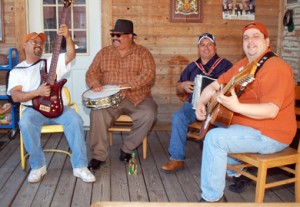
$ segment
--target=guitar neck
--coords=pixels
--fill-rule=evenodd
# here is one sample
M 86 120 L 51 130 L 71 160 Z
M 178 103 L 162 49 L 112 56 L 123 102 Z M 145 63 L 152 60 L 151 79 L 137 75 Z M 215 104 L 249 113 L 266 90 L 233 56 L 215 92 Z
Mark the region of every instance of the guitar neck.
M 57 34 L 54 44 L 52 59 L 50 66 L 50 70 L 49 71 L 47 83 L 51 85 L 54 85 L 56 78 L 56 71 L 59 55 L 61 48 L 62 36 L 58 35 Z M 66 20 L 67 12 L 67 8 L 69 7 L 63 7 L 62 13 L 60 19 L 60 25 L 63 24 L 65 24 Z
M 210 114 L 218 103 L 217 99 L 219 95 L 220 94 L 229 95 L 230 92 L 232 88 L 236 86 L 239 82 L 243 88 L 241 92 L 245 89 L 246 86 L 254 80 L 254 76 L 257 69 L 257 62 L 255 61 L 253 61 L 240 71 L 239 73 L 232 77 L 228 84 L 218 93 L 210 103 L 207 109 L 207 113 Z M 240 95 L 240 91 L 238 91 L 238 96 Z

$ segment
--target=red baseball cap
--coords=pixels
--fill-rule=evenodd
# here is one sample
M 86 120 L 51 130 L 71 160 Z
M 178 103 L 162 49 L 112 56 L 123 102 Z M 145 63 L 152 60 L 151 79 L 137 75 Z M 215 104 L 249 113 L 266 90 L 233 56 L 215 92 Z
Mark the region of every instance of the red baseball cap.
M 25 43 L 30 40 L 34 39 L 39 36 L 42 40 L 44 43 L 46 40 L 46 35 L 44 33 L 40 33 L 32 32 L 34 33 L 30 33 L 25 36 L 23 40 L 23 43 Z
M 265 38 L 268 37 L 268 31 L 264 24 L 263 24 L 259 22 L 252 22 L 250 23 L 245 26 L 244 27 L 242 31 L 242 33 L 243 35 L 245 31 L 252 28 L 258 29 L 260 32 L 264 34 Z

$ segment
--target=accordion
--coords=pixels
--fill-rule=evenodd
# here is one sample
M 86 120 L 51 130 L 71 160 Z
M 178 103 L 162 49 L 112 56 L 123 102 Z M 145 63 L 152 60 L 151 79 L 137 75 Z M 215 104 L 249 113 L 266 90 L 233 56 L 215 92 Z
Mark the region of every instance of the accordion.
M 196 109 L 198 101 L 199 101 L 200 95 L 204 88 L 211 83 L 217 79 L 208 76 L 202 75 L 197 75 L 194 80 L 195 85 L 194 86 L 193 94 L 192 99 L 192 103 L 193 109 Z

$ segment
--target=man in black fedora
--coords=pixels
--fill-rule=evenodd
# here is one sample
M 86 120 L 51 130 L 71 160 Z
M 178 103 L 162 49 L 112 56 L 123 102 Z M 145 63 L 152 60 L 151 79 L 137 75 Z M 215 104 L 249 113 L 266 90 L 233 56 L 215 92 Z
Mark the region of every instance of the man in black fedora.
M 90 113 L 90 145 L 92 152 L 92 159 L 89 163 L 88 169 L 93 170 L 98 169 L 102 163 L 106 161 L 108 154 L 108 127 L 122 114 L 129 115 L 133 121 L 133 125 L 130 133 L 124 138 L 120 153 L 119 160 L 127 162 L 131 159 L 131 152 L 137 148 L 142 142 L 145 136 L 147 135 L 156 119 L 157 113 L 157 105 L 153 99 L 151 93 L 151 89 L 155 82 L 156 70 L 155 62 L 149 50 L 142 46 L 135 43 L 134 38 L 135 35 L 132 21 L 124 19 L 118 19 L 115 24 L 114 28 L 110 30 L 111 34 L 112 45 L 105 47 L 98 52 L 95 57 L 86 74 L 86 82 L 89 88 L 95 92 L 99 92 L 103 90 L 103 86 L 108 85 L 115 85 L 121 88 L 129 88 L 120 91 L 120 96 L 121 100 L 118 106 L 99 109 L 92 109 Z

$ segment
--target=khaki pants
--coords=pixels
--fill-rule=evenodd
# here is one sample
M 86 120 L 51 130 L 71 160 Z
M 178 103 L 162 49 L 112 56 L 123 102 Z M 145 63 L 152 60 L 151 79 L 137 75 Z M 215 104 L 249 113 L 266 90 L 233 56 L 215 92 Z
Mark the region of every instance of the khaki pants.
M 122 114 L 129 115 L 133 121 L 133 125 L 128 135 L 124 138 L 123 143 L 121 149 L 127 153 L 131 153 L 135 148 L 141 144 L 144 138 L 148 133 L 153 125 L 156 119 L 157 115 L 157 105 L 152 97 L 148 97 L 143 101 L 139 105 L 135 106 L 130 102 L 126 99 L 121 102 L 118 107 L 112 107 L 104 109 L 91 110 L 90 115 L 90 145 L 92 152 L 93 158 L 102 161 L 106 161 L 108 154 L 109 141 L 108 138 L 108 129 L 113 122 Z

